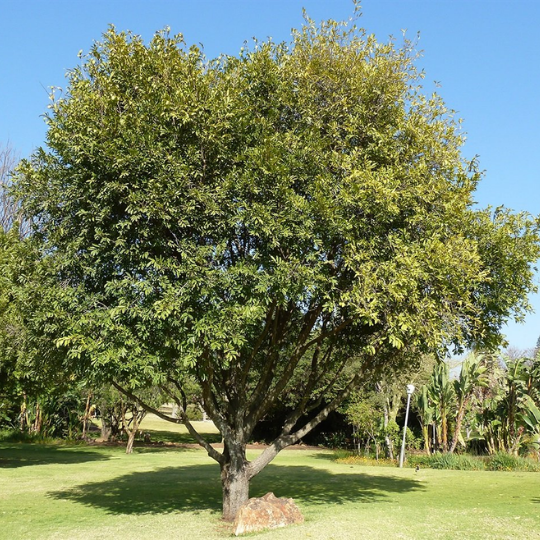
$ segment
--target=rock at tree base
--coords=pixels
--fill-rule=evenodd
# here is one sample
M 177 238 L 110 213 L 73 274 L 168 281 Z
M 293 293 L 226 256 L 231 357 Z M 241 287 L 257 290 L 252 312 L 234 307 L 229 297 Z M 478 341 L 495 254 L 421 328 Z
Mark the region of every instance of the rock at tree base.
M 251 498 L 241 507 L 237 514 L 234 524 L 234 534 L 237 536 L 246 533 L 260 531 L 266 529 L 272 529 L 303 522 L 304 518 L 300 511 L 292 499 L 278 498 L 272 493 L 268 493 L 260 498 Z

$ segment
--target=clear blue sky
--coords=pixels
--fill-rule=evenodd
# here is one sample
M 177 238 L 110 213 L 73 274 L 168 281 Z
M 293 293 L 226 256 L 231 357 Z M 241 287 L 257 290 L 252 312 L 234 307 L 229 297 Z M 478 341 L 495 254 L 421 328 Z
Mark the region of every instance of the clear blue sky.
M 424 51 L 419 63 L 426 71 L 426 82 L 438 81 L 441 85 L 438 91 L 463 119 L 468 138 L 464 152 L 469 157 L 479 154 L 481 167 L 487 171 L 475 198 L 481 207 L 502 205 L 540 215 L 539 179 L 540 175 L 540 40 L 538 36 L 540 21 L 540 0 L 364 0 L 360 24 L 384 42 L 390 34 L 399 38 L 403 28 L 412 39 L 420 31 L 419 49 Z M 351 0 L 96 0 L 84 2 L 80 0 L 0 0 L 0 143 L 10 142 L 22 157 L 44 142 L 45 128 L 41 115 L 46 111 L 49 86 L 65 86 L 65 71 L 78 64 L 78 50 L 87 51 L 112 22 L 120 30 L 131 30 L 148 40 L 155 31 L 169 25 L 173 33 L 183 33 L 188 44 L 202 43 L 208 58 L 223 53 L 236 54 L 244 42 L 254 36 L 263 39 L 270 36 L 276 41 L 288 40 L 291 28 L 302 26 L 302 6 L 313 19 L 346 19 L 354 12 Z M 510 324 L 506 331 L 510 344 L 522 349 L 534 346 L 540 333 L 540 294 L 531 298 L 537 313 L 528 317 L 524 325 Z

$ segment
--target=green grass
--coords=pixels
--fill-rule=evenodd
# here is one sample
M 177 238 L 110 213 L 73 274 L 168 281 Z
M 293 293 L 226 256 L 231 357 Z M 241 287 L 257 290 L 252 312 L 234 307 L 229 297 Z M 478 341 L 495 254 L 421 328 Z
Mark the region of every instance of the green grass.
M 148 414 L 141 423 L 140 430 L 149 434 L 152 442 L 167 442 L 183 444 L 188 444 L 196 442 L 188 432 L 186 427 L 182 424 L 177 424 L 165 421 L 152 414 Z M 212 422 L 193 421 L 192 423 L 197 431 L 204 435 L 205 439 L 211 443 L 216 443 L 221 441 L 221 436 L 219 432 Z
M 134 455 L 126 455 L 122 447 L 109 447 L 4 443 L 0 444 L 0 538 L 13 540 L 52 539 L 193 539 L 216 540 L 230 537 L 230 529 L 220 521 L 221 496 L 218 466 L 200 450 L 169 447 L 136 448 Z M 251 495 L 256 496 L 272 491 L 278 496 L 294 497 L 306 519 L 305 523 L 291 528 L 261 533 L 251 538 L 288 540 L 292 538 L 321 540 L 362 538 L 371 539 L 522 539 L 540 538 L 540 481 L 537 473 L 443 470 L 377 467 L 336 463 L 330 451 L 286 450 L 253 481 Z

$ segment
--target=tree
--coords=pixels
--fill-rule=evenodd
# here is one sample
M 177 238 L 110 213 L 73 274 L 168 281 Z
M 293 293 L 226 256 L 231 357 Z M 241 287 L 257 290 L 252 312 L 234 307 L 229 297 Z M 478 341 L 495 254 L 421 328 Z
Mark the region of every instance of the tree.
M 21 314 L 18 308 L 21 289 L 27 281 L 32 279 L 35 272 L 36 249 L 30 241 L 21 239 L 17 228 L 11 228 L 6 231 L 0 227 L 0 422 L 6 422 L 12 425 L 20 410 L 20 403 L 22 399 L 25 375 L 25 371 L 22 365 L 21 353 L 25 346 L 25 329 Z
M 412 383 L 418 387 L 428 381 L 435 359 L 430 356 L 423 356 L 414 366 L 414 370 L 407 369 L 400 372 L 395 371 L 389 376 L 377 382 L 376 386 L 376 390 L 381 396 L 383 403 L 384 419 L 383 424 L 386 432 L 389 426 L 397 426 L 397 415 L 407 397 L 405 392 L 407 384 Z M 387 457 L 394 460 L 393 449 L 393 443 L 389 433 L 385 433 L 385 440 Z
M 434 416 L 434 411 L 428 392 L 428 387 L 425 383 L 415 395 L 413 399 L 413 405 L 417 411 L 417 415 L 419 419 L 422 431 L 422 435 L 425 453 L 430 455 L 429 430 L 429 425 L 433 422 Z
M 18 156 L 13 148 L 10 144 L 0 144 L 0 229 L 6 233 L 14 227 L 18 230 L 21 236 L 25 236 L 29 231 L 29 225 L 23 218 L 20 206 L 10 193 L 11 183 L 11 175 L 19 160 Z
M 57 273 L 62 292 L 53 301 L 54 310 L 70 317 L 51 331 L 60 349 L 77 369 L 90 369 L 136 399 L 138 387 L 161 386 L 183 409 L 181 421 L 221 468 L 224 518 L 231 520 L 248 496 L 249 482 L 284 448 L 298 441 L 340 404 L 361 381 L 413 364 L 418 355 L 473 343 L 493 347 L 501 341 L 500 327 L 509 316 L 521 316 L 528 310 L 527 292 L 534 288 L 531 264 L 539 257 L 537 222 L 503 209 L 474 211 L 472 194 L 480 177 L 475 164 L 462 160 L 460 126 L 438 96 L 423 97 L 413 44 L 380 43 L 360 29 L 331 21 L 316 26 L 310 19 L 289 44 L 257 43 L 236 57 L 224 56 L 208 62 L 197 47 L 186 48 L 181 37 L 159 32 L 147 46 L 140 37 L 110 29 L 69 75 L 67 91 L 52 103 L 48 117 L 47 146 L 19 165 L 15 187 L 47 253 L 58 260 Z M 297 381 L 294 406 L 277 438 L 254 460 L 247 461 L 245 447 L 255 427 L 289 389 L 290 380 Z M 224 449 L 221 453 L 201 437 L 187 419 L 181 381 L 189 374 L 200 384 L 204 408 L 223 435 Z M 320 397 L 338 387 L 334 398 L 321 408 Z
M 380 437 L 382 432 L 386 426 L 382 425 L 383 410 L 382 403 L 380 396 L 372 392 L 362 396 L 360 393 L 354 392 L 344 410 L 347 420 L 353 427 L 353 433 L 357 446 L 358 453 L 360 453 L 362 442 L 364 442 L 365 451 L 368 452 L 371 442 L 373 442 L 375 449 L 375 455 L 377 460 L 379 459 Z
M 18 424 L 20 429 L 32 431 L 47 436 L 72 436 L 82 427 L 76 413 L 82 401 L 80 385 L 62 370 L 57 370 L 58 364 L 52 359 L 59 355 L 52 339 L 44 339 L 38 335 L 52 322 L 51 301 L 57 295 L 58 287 L 47 260 L 43 259 L 36 243 L 32 237 L 21 237 L 21 228 L 14 222 L 6 233 L 0 227 L 0 424 L 12 427 Z M 41 332 L 33 332 L 38 326 Z M 59 322 L 57 317 L 53 326 Z
M 124 435 L 127 437 L 126 454 L 132 453 L 134 441 L 139 429 L 141 422 L 145 418 L 147 411 L 135 400 L 126 399 L 126 396 L 111 386 L 103 386 L 95 389 L 94 400 L 101 422 L 101 437 L 107 440 L 115 440 Z M 145 391 L 142 396 L 147 403 L 156 408 L 163 404 L 158 393 L 150 389 Z
M 434 417 L 439 423 L 437 432 L 438 438 L 444 452 L 448 451 L 448 417 L 454 398 L 454 389 L 449 376 L 449 367 L 447 362 L 439 361 L 434 368 L 428 390 L 429 397 L 434 406 Z
M 457 412 L 454 433 L 450 447 L 449 452 L 453 453 L 457 445 L 461 430 L 461 427 L 465 414 L 476 389 L 487 384 L 487 379 L 485 375 L 487 369 L 483 364 L 483 359 L 481 354 L 470 353 L 464 360 L 460 372 L 459 378 L 453 381 L 454 391 L 457 403 Z

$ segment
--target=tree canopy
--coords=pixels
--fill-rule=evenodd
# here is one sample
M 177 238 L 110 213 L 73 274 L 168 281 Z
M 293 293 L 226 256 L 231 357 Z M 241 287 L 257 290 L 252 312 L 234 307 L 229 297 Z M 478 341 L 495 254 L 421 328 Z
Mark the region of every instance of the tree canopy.
M 480 178 L 475 162 L 463 160 L 460 124 L 438 96 L 422 94 L 422 73 L 416 70 L 414 44 L 381 43 L 355 26 L 329 21 L 318 26 L 308 19 L 303 29 L 294 32 L 291 43 L 257 42 L 236 55 L 207 60 L 197 46 L 186 47 L 181 37 L 159 31 L 147 45 L 140 37 L 110 28 L 69 75 L 65 94 L 54 97 L 47 119 L 47 144 L 18 168 L 17 191 L 48 256 L 55 259 L 60 290 L 52 306 L 65 322 L 49 333 L 73 365 L 88 367 L 135 396 L 137 388 L 156 384 L 182 404 L 182 382 L 188 374 L 200 384 L 204 408 L 224 436 L 222 453 L 197 438 L 221 467 L 225 517 L 230 520 L 247 497 L 249 481 L 285 446 L 296 443 L 370 373 L 400 369 L 417 355 L 470 345 L 493 347 L 502 341 L 501 327 L 508 317 L 524 315 L 539 249 L 536 220 L 504 210 L 475 210 L 472 194 Z M 295 383 L 295 407 L 274 443 L 251 463 L 246 460 L 245 446 L 256 425 Z M 335 398 L 323 408 L 317 398 L 334 389 Z

